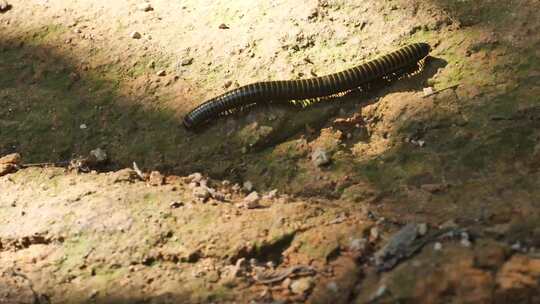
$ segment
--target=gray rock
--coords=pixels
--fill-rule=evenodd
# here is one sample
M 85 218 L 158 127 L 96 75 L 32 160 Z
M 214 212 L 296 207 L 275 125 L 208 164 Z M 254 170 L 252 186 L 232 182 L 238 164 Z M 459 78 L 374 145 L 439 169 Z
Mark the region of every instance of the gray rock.
M 326 165 L 330 163 L 330 159 L 327 153 L 324 149 L 320 148 L 318 148 L 312 153 L 311 158 L 313 163 L 318 167 Z
M 155 74 L 158 76 L 166 76 L 166 71 L 164 70 L 160 70 Z
M 418 234 L 417 228 L 417 224 L 411 223 L 404 226 L 402 229 L 392 236 L 385 246 L 375 253 L 375 262 L 378 267 L 383 270 L 387 270 L 392 268 L 401 260 L 411 255 L 415 251 L 414 244 Z
M 90 155 L 96 163 L 101 163 L 105 162 L 108 158 L 108 156 L 106 152 L 102 149 L 100 148 L 96 148 L 98 149 L 91 150 L 89 154 L 91 154 Z

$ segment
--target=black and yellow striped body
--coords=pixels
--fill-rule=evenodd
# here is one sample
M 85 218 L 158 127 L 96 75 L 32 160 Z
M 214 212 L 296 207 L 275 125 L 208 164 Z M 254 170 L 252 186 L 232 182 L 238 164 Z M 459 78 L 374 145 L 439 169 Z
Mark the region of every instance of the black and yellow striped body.
M 416 43 L 408 45 L 393 52 L 344 71 L 324 76 L 314 78 L 297 80 L 259 82 L 243 86 L 211 99 L 198 106 L 184 117 L 184 126 L 188 129 L 193 129 L 224 113 L 248 106 L 254 103 L 311 99 L 333 95 L 342 92 L 355 89 L 374 80 L 383 78 L 419 62 L 429 54 L 430 46 L 425 43 Z

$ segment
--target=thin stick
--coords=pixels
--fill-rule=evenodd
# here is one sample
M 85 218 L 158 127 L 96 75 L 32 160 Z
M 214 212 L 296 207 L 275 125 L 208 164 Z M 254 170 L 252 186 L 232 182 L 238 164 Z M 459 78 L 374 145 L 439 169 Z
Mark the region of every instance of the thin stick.
M 453 89 L 457 88 L 460 84 L 456 84 L 449 86 L 439 90 L 435 91 L 432 92 L 428 94 L 423 96 L 423 98 L 424 98 L 437 94 L 446 90 Z
M 39 167 L 52 166 L 67 165 L 71 162 L 67 161 L 61 161 L 57 162 L 53 162 L 37 163 L 23 164 L 20 166 L 24 168 L 31 167 Z
M 140 178 L 141 180 L 145 180 L 144 176 L 142 172 L 138 167 L 136 163 L 137 162 L 133 162 L 133 168 L 136 173 Z

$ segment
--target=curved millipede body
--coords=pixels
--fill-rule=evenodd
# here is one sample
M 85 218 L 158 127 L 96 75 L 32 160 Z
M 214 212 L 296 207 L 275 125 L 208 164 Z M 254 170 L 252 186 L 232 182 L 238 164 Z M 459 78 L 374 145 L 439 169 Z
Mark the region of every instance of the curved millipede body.
M 258 82 L 240 87 L 213 98 L 198 106 L 185 116 L 183 122 L 186 129 L 193 129 L 220 115 L 258 103 L 283 101 L 302 100 L 329 96 L 355 89 L 372 81 L 383 78 L 420 62 L 429 54 L 430 46 L 426 43 L 416 43 L 408 45 L 390 53 L 347 70 L 329 75 L 307 79 L 282 81 L 274 81 Z

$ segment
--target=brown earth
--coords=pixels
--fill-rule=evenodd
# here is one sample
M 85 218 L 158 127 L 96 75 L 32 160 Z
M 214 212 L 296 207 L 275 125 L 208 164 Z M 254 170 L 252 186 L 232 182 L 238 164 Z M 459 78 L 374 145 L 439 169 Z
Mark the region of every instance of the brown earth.
M 0 303 L 463 303 L 540 303 L 540 51 L 540 2 L 532 0 L 490 1 L 348 1 L 340 0 L 298 1 L 112 1 L 10 0 L 0 4 L 0 152 L 0 204 Z M 187 132 L 181 125 L 182 116 L 196 105 L 231 88 L 261 80 L 305 78 L 340 71 L 408 43 L 422 41 L 432 44 L 432 56 L 422 72 L 359 96 L 347 96 L 330 103 L 314 104 L 303 109 L 272 105 L 220 119 L 196 133 Z M 319 166 L 314 159 L 323 153 L 329 162 Z M 142 172 L 131 169 L 136 161 Z

